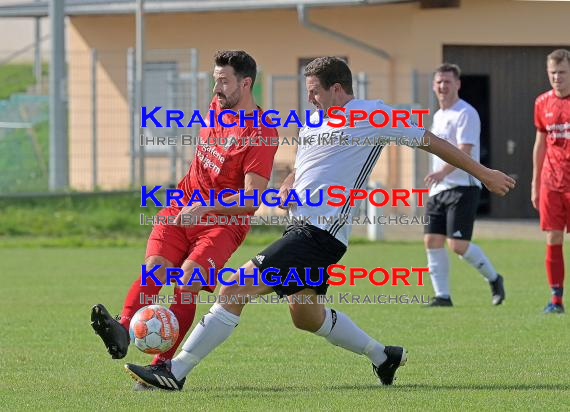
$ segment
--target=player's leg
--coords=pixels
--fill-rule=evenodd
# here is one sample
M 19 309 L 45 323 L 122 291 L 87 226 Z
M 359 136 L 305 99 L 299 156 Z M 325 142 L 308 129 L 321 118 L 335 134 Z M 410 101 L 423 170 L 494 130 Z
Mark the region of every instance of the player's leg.
M 190 281 L 191 274 L 196 270 L 200 273 L 204 275 L 206 281 L 208 280 L 207 271 L 203 266 L 192 260 L 186 260 L 181 267 L 184 272 L 182 279 L 182 285 L 178 285 L 174 287 L 174 301 L 169 308 L 175 315 L 179 325 L 179 334 L 177 339 L 173 346 L 167 351 L 163 353 L 155 355 L 152 364 L 160 363 L 173 358 L 180 344 L 184 339 L 194 320 L 197 305 L 196 302 L 198 293 L 203 287 L 202 283 L 198 280 Z
M 546 254 L 545 263 L 548 282 L 551 290 L 551 302 L 545 307 L 545 312 L 550 313 L 564 313 L 563 298 L 563 290 L 565 270 L 563 252 L 564 231 L 552 231 L 547 231 L 546 238 Z
M 395 373 L 398 367 L 403 366 L 406 362 L 406 350 L 401 347 L 390 346 L 386 347 L 368 335 L 361 329 L 345 314 L 337 310 L 325 307 L 322 303 L 318 303 L 318 290 L 306 288 L 289 296 L 290 303 L 289 308 L 294 325 L 299 329 L 308 331 L 325 338 L 330 343 L 360 355 L 364 355 L 369 358 L 372 363 L 374 371 L 384 385 L 389 385 L 393 383 Z M 323 293 L 327 292 L 325 287 Z
M 506 296 L 503 283 L 503 277 L 497 272 L 489 259 L 480 247 L 471 241 L 475 219 L 479 202 L 480 192 L 480 188 L 472 186 L 473 187 L 459 187 L 454 189 L 455 197 L 448 210 L 447 220 L 448 236 L 448 247 L 463 260 L 467 262 L 485 278 L 490 286 L 492 294 L 492 304 L 497 305 L 502 303 Z
M 546 188 L 542 186 L 539 198 L 540 225 L 542 230 L 546 232 L 546 251 L 545 264 L 548 283 L 551 290 L 551 300 L 544 309 L 545 313 L 564 313 L 563 298 L 563 286 L 565 271 L 563 252 L 564 229 L 570 220 L 568 216 L 570 213 L 564 193 L 550 191 Z
M 175 303 L 170 306 L 170 310 L 176 315 L 179 323 L 179 336 L 174 346 L 168 351 L 155 357 L 153 364 L 172 359 L 178 347 L 184 339 L 194 320 L 196 309 L 196 299 L 200 289 L 211 293 L 215 292 L 216 284 L 217 269 L 223 268 L 227 261 L 239 246 L 245 237 L 245 231 L 241 233 L 228 226 L 202 226 L 193 231 L 188 229 L 189 240 L 193 246 L 187 259 L 181 266 L 184 272 L 182 286 L 175 288 Z M 191 279 L 198 279 L 192 275 L 196 269 L 208 284 L 203 286 L 203 282 L 196 280 L 191 283 Z M 182 300 L 182 293 L 192 293 L 191 299 Z
M 150 276 L 145 276 L 146 285 L 142 285 L 143 271 L 131 285 L 126 295 L 119 320 L 113 318 L 102 304 L 98 304 L 93 307 L 91 313 L 91 323 L 94 330 L 102 339 L 112 357 L 116 359 L 123 358 L 127 353 L 129 341 L 128 329 L 130 321 L 135 312 L 147 304 L 142 296 L 150 298 L 159 293 L 161 285 L 166 279 L 166 268 L 180 265 L 187 253 L 187 242 L 182 228 L 170 225 L 155 225 L 148 240 L 145 262 L 147 274 L 151 272 L 160 282 L 158 285 Z M 166 216 L 177 213 L 176 208 L 167 208 L 160 211 L 158 215 Z M 160 265 L 158 269 L 151 271 L 156 265 Z
M 231 283 L 235 281 L 234 285 L 222 287 L 218 299 L 224 303 L 217 303 L 212 306 L 209 311 L 195 327 L 184 344 L 181 352 L 170 361 L 155 365 L 145 366 L 130 364 L 125 365 L 127 372 L 137 381 L 167 390 L 182 390 L 186 377 L 195 366 L 205 357 L 229 337 L 239 322 L 241 312 L 248 301 L 248 296 L 267 294 L 273 290 L 258 279 L 256 281 L 251 277 L 245 278 L 243 284 L 239 286 L 240 278 L 240 270 L 225 281 Z M 251 261 L 242 266 L 244 274 L 253 275 L 255 266 Z
M 428 222 L 424 229 L 424 241 L 432 285 L 435 293 L 435 298 L 431 300 L 429 306 L 452 306 L 449 288 L 449 258 L 444 246 L 447 232 L 447 218 L 445 201 L 446 192 L 443 192 L 429 198 L 426 207 L 426 219 Z

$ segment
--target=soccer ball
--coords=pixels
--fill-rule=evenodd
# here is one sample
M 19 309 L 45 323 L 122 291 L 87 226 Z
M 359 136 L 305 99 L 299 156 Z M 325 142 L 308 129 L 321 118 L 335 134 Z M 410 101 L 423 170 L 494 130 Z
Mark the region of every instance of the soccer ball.
M 131 340 L 140 351 L 150 354 L 156 354 L 165 352 L 171 348 L 175 343 L 179 334 L 179 324 L 173 312 L 163 306 L 157 305 L 150 305 L 142 308 L 137 311 L 131 320 L 129 331 Z

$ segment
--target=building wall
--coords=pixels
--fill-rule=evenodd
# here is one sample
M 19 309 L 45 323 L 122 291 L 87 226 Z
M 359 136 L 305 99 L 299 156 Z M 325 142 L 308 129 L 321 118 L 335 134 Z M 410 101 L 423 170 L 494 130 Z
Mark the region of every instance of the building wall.
M 462 0 L 460 8 L 422 10 L 417 3 L 343 7 L 310 10 L 310 19 L 385 50 L 393 57 L 388 61 L 299 25 L 296 11 L 289 10 L 179 14 L 153 14 L 146 17 L 146 48 L 151 49 L 169 49 L 198 48 L 200 55 L 200 71 L 212 70 L 211 56 L 219 49 L 244 49 L 255 57 L 263 73 L 265 103 L 268 98 L 268 75 L 294 75 L 297 71 L 298 59 L 327 55 L 347 56 L 353 72 L 363 71 L 370 74 L 369 98 L 381 98 L 390 103 L 410 103 L 413 95 L 412 70 L 425 74 L 421 93 L 427 95 L 430 71 L 441 62 L 443 45 L 527 45 L 556 44 L 567 40 L 567 17 L 570 12 L 570 3 L 528 2 L 505 0 Z M 121 170 L 128 171 L 128 127 L 125 58 L 127 49 L 135 44 L 135 16 L 82 16 L 71 18 L 69 27 L 70 99 L 70 123 L 72 159 L 72 184 L 77 187 L 87 186 L 89 162 L 85 160 L 90 136 L 86 129 L 89 125 L 88 76 L 89 48 L 101 50 L 98 65 L 99 86 L 106 91 L 110 108 L 100 101 L 99 130 L 105 129 L 114 138 L 100 145 L 101 153 L 107 153 L 108 158 L 102 159 L 99 168 L 103 171 L 107 162 L 114 171 L 100 178 L 102 187 L 123 185 L 129 173 L 116 174 Z M 413 186 L 411 149 L 388 148 L 373 173 L 373 178 L 381 181 L 387 186 Z M 291 90 L 277 105 L 279 110 L 297 109 L 297 90 Z M 294 149 L 281 146 L 276 159 L 282 164 L 294 161 Z M 292 130 L 280 130 L 281 135 L 292 136 Z

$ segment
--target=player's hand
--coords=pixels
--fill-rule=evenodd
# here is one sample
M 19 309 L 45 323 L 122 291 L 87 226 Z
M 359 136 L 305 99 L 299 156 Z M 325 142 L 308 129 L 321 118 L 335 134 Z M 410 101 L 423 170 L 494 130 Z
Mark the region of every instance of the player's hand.
M 438 172 L 433 172 L 427 175 L 424 179 L 424 182 L 428 188 L 429 187 L 438 183 L 445 178 L 446 174 L 442 171 L 436 171 Z
M 205 206 L 196 203 L 189 206 L 183 207 L 180 212 L 175 218 L 174 223 L 177 226 L 182 226 L 186 227 L 193 226 L 195 220 L 205 214 L 213 210 L 213 207 Z M 182 215 L 188 215 L 183 220 Z M 191 223 L 184 223 L 184 220 L 189 221 Z
M 280 203 L 278 206 L 281 209 L 285 210 L 289 209 L 289 206 L 283 206 L 283 204 L 287 198 L 289 194 L 292 187 L 288 185 L 282 185 L 279 191 Z
M 515 187 L 516 181 L 511 177 L 498 170 L 489 169 L 488 174 L 482 182 L 486 186 L 488 190 L 500 196 L 506 195 L 509 191 Z
M 530 190 L 530 201 L 532 202 L 532 206 L 538 211 L 538 207 L 540 198 L 540 188 L 539 190 L 540 185 L 532 185 L 532 187 Z

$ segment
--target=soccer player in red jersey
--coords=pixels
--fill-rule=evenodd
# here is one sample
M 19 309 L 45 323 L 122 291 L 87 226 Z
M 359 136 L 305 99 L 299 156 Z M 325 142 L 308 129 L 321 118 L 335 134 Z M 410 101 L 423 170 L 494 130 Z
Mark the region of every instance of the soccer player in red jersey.
M 223 123 L 229 124 L 235 121 L 237 126 L 225 128 L 216 121 L 214 127 L 202 127 L 199 137 L 203 143 L 209 138 L 213 145 L 198 145 L 193 161 L 188 172 L 177 185 L 184 191 L 183 204 L 187 204 L 194 189 L 198 189 L 209 205 L 209 189 L 214 189 L 216 195 L 223 189 L 245 189 L 245 194 L 253 195 L 255 189 L 261 194 L 266 188 L 270 177 L 277 146 L 258 144 L 250 138 L 260 137 L 269 138 L 278 136 L 276 129 L 263 126 L 259 118 L 257 127 L 252 120 L 245 119 L 245 128 L 239 126 L 239 111 L 250 117 L 256 109 L 260 115 L 262 111 L 255 103 L 251 92 L 256 76 L 256 61 L 244 51 L 220 51 L 215 56 L 213 100 L 209 108 L 218 114 L 223 110 L 230 109 L 238 114 L 224 114 Z M 155 357 L 152 364 L 159 363 L 172 357 L 194 320 L 196 303 L 181 302 L 181 293 L 192 293 L 195 297 L 201 289 L 213 293 L 216 286 L 202 286 L 201 282 L 188 283 L 196 267 L 206 277 L 210 269 L 219 270 L 243 241 L 249 229 L 248 224 L 202 225 L 183 226 L 180 218 L 182 214 L 198 217 L 204 215 L 253 215 L 256 209 L 252 199 L 246 199 L 244 206 L 223 207 L 216 199 L 215 206 L 204 206 L 194 203 L 189 206 L 179 207 L 174 204 L 163 209 L 157 214 L 163 216 L 176 216 L 174 224 L 155 224 L 147 242 L 145 263 L 148 270 L 156 265 L 162 265 L 153 273 L 163 284 L 166 279 L 166 268 L 181 268 L 185 274 L 182 279 L 185 286 L 175 286 L 174 291 L 176 302 L 169 307 L 179 320 L 180 332 L 177 342 L 170 350 Z M 129 341 L 129 323 L 135 312 L 145 305 L 141 300 L 141 294 L 154 297 L 162 288 L 147 276 L 147 286 L 141 286 L 142 276 L 138 276 L 128 291 L 120 317 L 115 320 L 102 304 L 93 306 L 91 317 L 92 325 L 114 359 L 123 358 L 127 353 Z M 220 137 L 234 137 L 232 145 L 220 145 Z M 238 199 L 239 194 L 223 198 L 228 203 Z M 209 126 L 209 115 L 206 122 Z
M 536 139 L 533 151 L 532 205 L 539 211 L 541 229 L 546 232 L 546 272 L 552 295 L 551 301 L 544 309 L 545 313 L 564 313 L 563 303 L 564 263 L 562 247 L 565 227 L 570 232 L 570 50 L 558 49 L 547 56 L 547 71 L 552 90 L 541 94 L 535 101 L 534 121 L 536 128 Z

